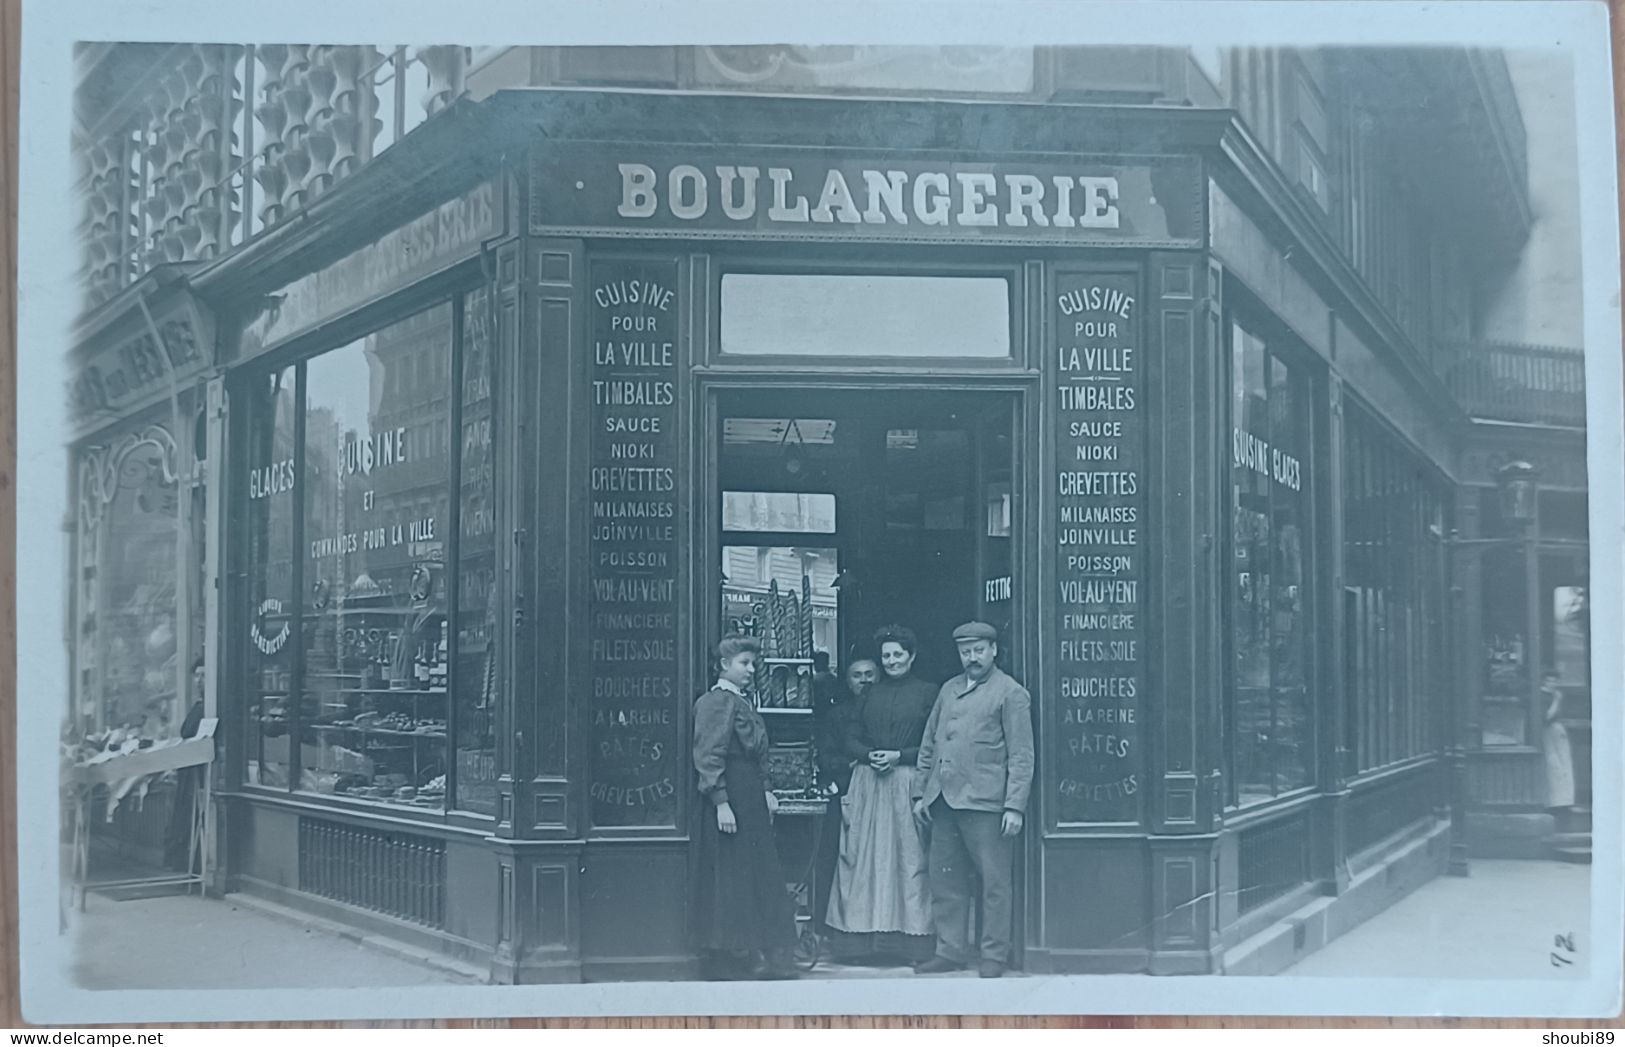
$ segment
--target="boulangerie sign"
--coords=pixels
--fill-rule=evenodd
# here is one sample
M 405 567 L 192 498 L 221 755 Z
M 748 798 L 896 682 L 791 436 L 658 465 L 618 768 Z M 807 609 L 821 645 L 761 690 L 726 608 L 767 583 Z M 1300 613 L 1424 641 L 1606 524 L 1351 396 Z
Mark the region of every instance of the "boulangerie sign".
M 820 150 L 769 147 L 561 148 L 539 147 L 533 158 L 533 230 L 638 236 L 1018 243 L 1035 242 L 1135 246 L 1198 246 L 1203 226 L 1201 166 L 1194 157 L 1152 157 L 1117 159 L 1045 157 L 974 161 L 921 154 L 846 155 Z

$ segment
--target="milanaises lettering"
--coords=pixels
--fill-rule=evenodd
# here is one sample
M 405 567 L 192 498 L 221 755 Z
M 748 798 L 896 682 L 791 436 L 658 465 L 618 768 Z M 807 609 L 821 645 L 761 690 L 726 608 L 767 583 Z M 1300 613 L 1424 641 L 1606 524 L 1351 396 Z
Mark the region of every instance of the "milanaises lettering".
M 801 182 L 790 168 L 721 164 L 707 168 L 678 163 L 662 173 L 645 163 L 618 164 L 622 195 L 616 213 L 627 219 L 671 218 L 694 222 L 717 210 L 733 222 L 757 222 L 763 215 L 770 223 L 869 226 L 945 226 L 971 228 L 1119 229 L 1119 181 L 1113 176 L 1004 174 L 981 171 L 925 171 L 914 174 L 897 170 L 861 169 L 854 184 L 841 169 L 827 168 L 821 181 Z

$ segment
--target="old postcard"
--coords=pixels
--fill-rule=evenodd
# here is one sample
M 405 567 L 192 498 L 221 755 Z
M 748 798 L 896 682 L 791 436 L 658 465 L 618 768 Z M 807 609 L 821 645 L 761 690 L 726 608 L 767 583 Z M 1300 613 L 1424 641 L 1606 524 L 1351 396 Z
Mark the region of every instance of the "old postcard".
M 144 4 L 79 1 L 27 9 L 22 85 L 19 745 L 25 1013 L 36 1022 L 762 1013 L 1616 1014 L 1620 1006 L 1621 372 L 1618 223 L 1607 9 L 1599 3 L 754 3 Z

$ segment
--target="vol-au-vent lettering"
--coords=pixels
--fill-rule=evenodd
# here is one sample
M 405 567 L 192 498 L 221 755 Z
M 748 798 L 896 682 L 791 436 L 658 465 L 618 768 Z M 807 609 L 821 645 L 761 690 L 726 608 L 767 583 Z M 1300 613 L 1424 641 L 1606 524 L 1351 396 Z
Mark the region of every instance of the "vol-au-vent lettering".
M 718 210 L 731 221 L 755 223 L 762 215 L 771 223 L 798 224 L 898 225 L 1082 229 L 1118 229 L 1121 224 L 1119 179 L 1113 176 L 926 170 L 862 169 L 855 183 L 841 169 L 832 167 L 809 183 L 791 167 L 722 164 L 705 167 L 678 163 L 662 172 L 644 163 L 618 164 L 621 192 L 617 215 L 630 220 L 665 217 L 695 222 Z

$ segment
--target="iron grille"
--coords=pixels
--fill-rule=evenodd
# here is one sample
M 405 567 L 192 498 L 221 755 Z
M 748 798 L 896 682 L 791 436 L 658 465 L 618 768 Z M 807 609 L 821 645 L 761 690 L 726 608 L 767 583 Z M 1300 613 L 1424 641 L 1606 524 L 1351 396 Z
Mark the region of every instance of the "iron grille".
M 360 908 L 438 929 L 443 928 L 445 911 L 446 857 L 444 843 L 430 838 L 353 826 L 320 819 L 300 818 L 299 885 L 302 891 Z

